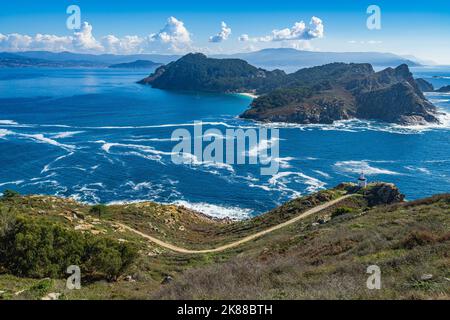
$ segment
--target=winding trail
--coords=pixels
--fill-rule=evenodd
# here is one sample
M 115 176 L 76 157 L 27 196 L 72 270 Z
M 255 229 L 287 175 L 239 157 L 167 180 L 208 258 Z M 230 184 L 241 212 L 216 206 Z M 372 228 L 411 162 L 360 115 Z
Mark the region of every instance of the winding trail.
M 185 249 L 163 241 L 156 238 L 152 236 L 148 235 L 128 226 L 121 223 L 116 222 L 114 223 L 118 225 L 129 231 L 134 233 L 160 246 L 173 251 L 180 253 L 188 254 L 192 254 L 215 253 L 224 251 L 238 246 L 253 240 L 267 234 L 295 223 L 298 221 L 311 215 L 319 212 L 354 195 L 346 195 L 339 198 L 325 203 L 310 209 L 291 219 L 262 231 L 253 234 L 245 237 L 239 240 L 212 249 L 196 250 Z

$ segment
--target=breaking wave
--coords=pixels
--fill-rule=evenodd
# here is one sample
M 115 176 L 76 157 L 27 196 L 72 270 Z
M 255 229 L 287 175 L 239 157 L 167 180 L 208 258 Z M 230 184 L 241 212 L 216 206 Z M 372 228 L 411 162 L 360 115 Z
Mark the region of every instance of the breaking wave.
M 247 209 L 231 206 L 223 206 L 201 202 L 190 202 L 183 200 L 178 200 L 171 203 L 170 204 L 181 206 L 185 207 L 192 210 L 197 211 L 206 215 L 217 218 L 228 218 L 234 220 L 242 220 L 248 218 L 252 216 L 253 210 Z
M 335 163 L 334 166 L 338 171 L 350 173 L 355 174 L 359 174 L 362 172 L 367 175 L 402 175 L 400 173 L 385 169 L 372 166 L 369 163 L 369 161 L 355 161 L 340 161 Z

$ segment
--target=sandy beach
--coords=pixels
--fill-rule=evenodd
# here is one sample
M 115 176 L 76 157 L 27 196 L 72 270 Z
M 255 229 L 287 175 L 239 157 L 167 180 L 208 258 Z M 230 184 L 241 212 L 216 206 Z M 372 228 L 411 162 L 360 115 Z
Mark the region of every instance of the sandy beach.
M 248 97 L 255 99 L 258 98 L 258 95 L 257 95 L 253 93 L 248 93 L 244 92 L 242 93 L 238 93 L 236 94 Z

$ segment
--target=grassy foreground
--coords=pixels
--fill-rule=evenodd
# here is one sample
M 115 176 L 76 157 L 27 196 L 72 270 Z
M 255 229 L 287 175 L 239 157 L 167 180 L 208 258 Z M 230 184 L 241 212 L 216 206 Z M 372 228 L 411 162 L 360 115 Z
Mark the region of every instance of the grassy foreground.
M 395 186 L 385 184 L 374 184 L 362 191 L 348 184 L 293 200 L 261 216 L 243 221 L 216 220 L 182 207 L 160 205 L 150 202 L 112 206 L 87 206 L 68 199 L 45 196 L 23 196 L 8 194 L 0 200 L 0 299 L 272 299 L 450 299 L 450 227 L 450 194 L 405 203 Z M 164 241 L 189 249 L 211 248 L 228 243 L 286 221 L 311 208 L 353 191 L 355 195 L 329 208 L 255 240 L 224 252 L 203 254 L 180 254 L 162 248 L 119 226 L 119 222 Z M 69 264 L 79 264 L 82 270 L 82 286 L 80 290 L 66 289 L 65 270 Z M 366 286 L 368 275 L 365 270 L 371 265 L 378 265 L 381 271 L 381 290 L 369 290 Z

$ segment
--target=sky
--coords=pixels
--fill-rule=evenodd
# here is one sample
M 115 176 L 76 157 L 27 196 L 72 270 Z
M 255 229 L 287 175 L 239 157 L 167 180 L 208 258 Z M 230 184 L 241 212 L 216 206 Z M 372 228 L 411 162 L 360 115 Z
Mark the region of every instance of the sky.
M 450 65 L 450 0 L 412 1 L 360 0 L 280 1 L 268 0 L 250 1 L 237 0 L 215 1 L 145 0 L 108 1 L 90 0 L 73 1 L 63 0 L 43 0 L 39 1 L 16 0 L 3 4 L 0 13 L 0 51 L 21 51 L 34 50 L 67 51 L 90 53 L 114 53 L 118 54 L 149 53 L 178 54 L 195 51 L 207 53 L 232 53 L 258 50 L 265 48 L 284 47 L 320 51 L 367 51 L 390 52 L 402 55 L 411 55 L 440 64 Z M 66 11 L 70 5 L 77 5 L 80 10 L 80 24 Z M 380 10 L 380 19 L 373 20 L 373 11 L 366 13 L 370 5 L 376 5 Z M 368 28 L 367 23 L 368 18 L 373 26 L 380 20 L 380 28 Z M 68 18 L 70 23 L 70 30 L 67 25 Z

